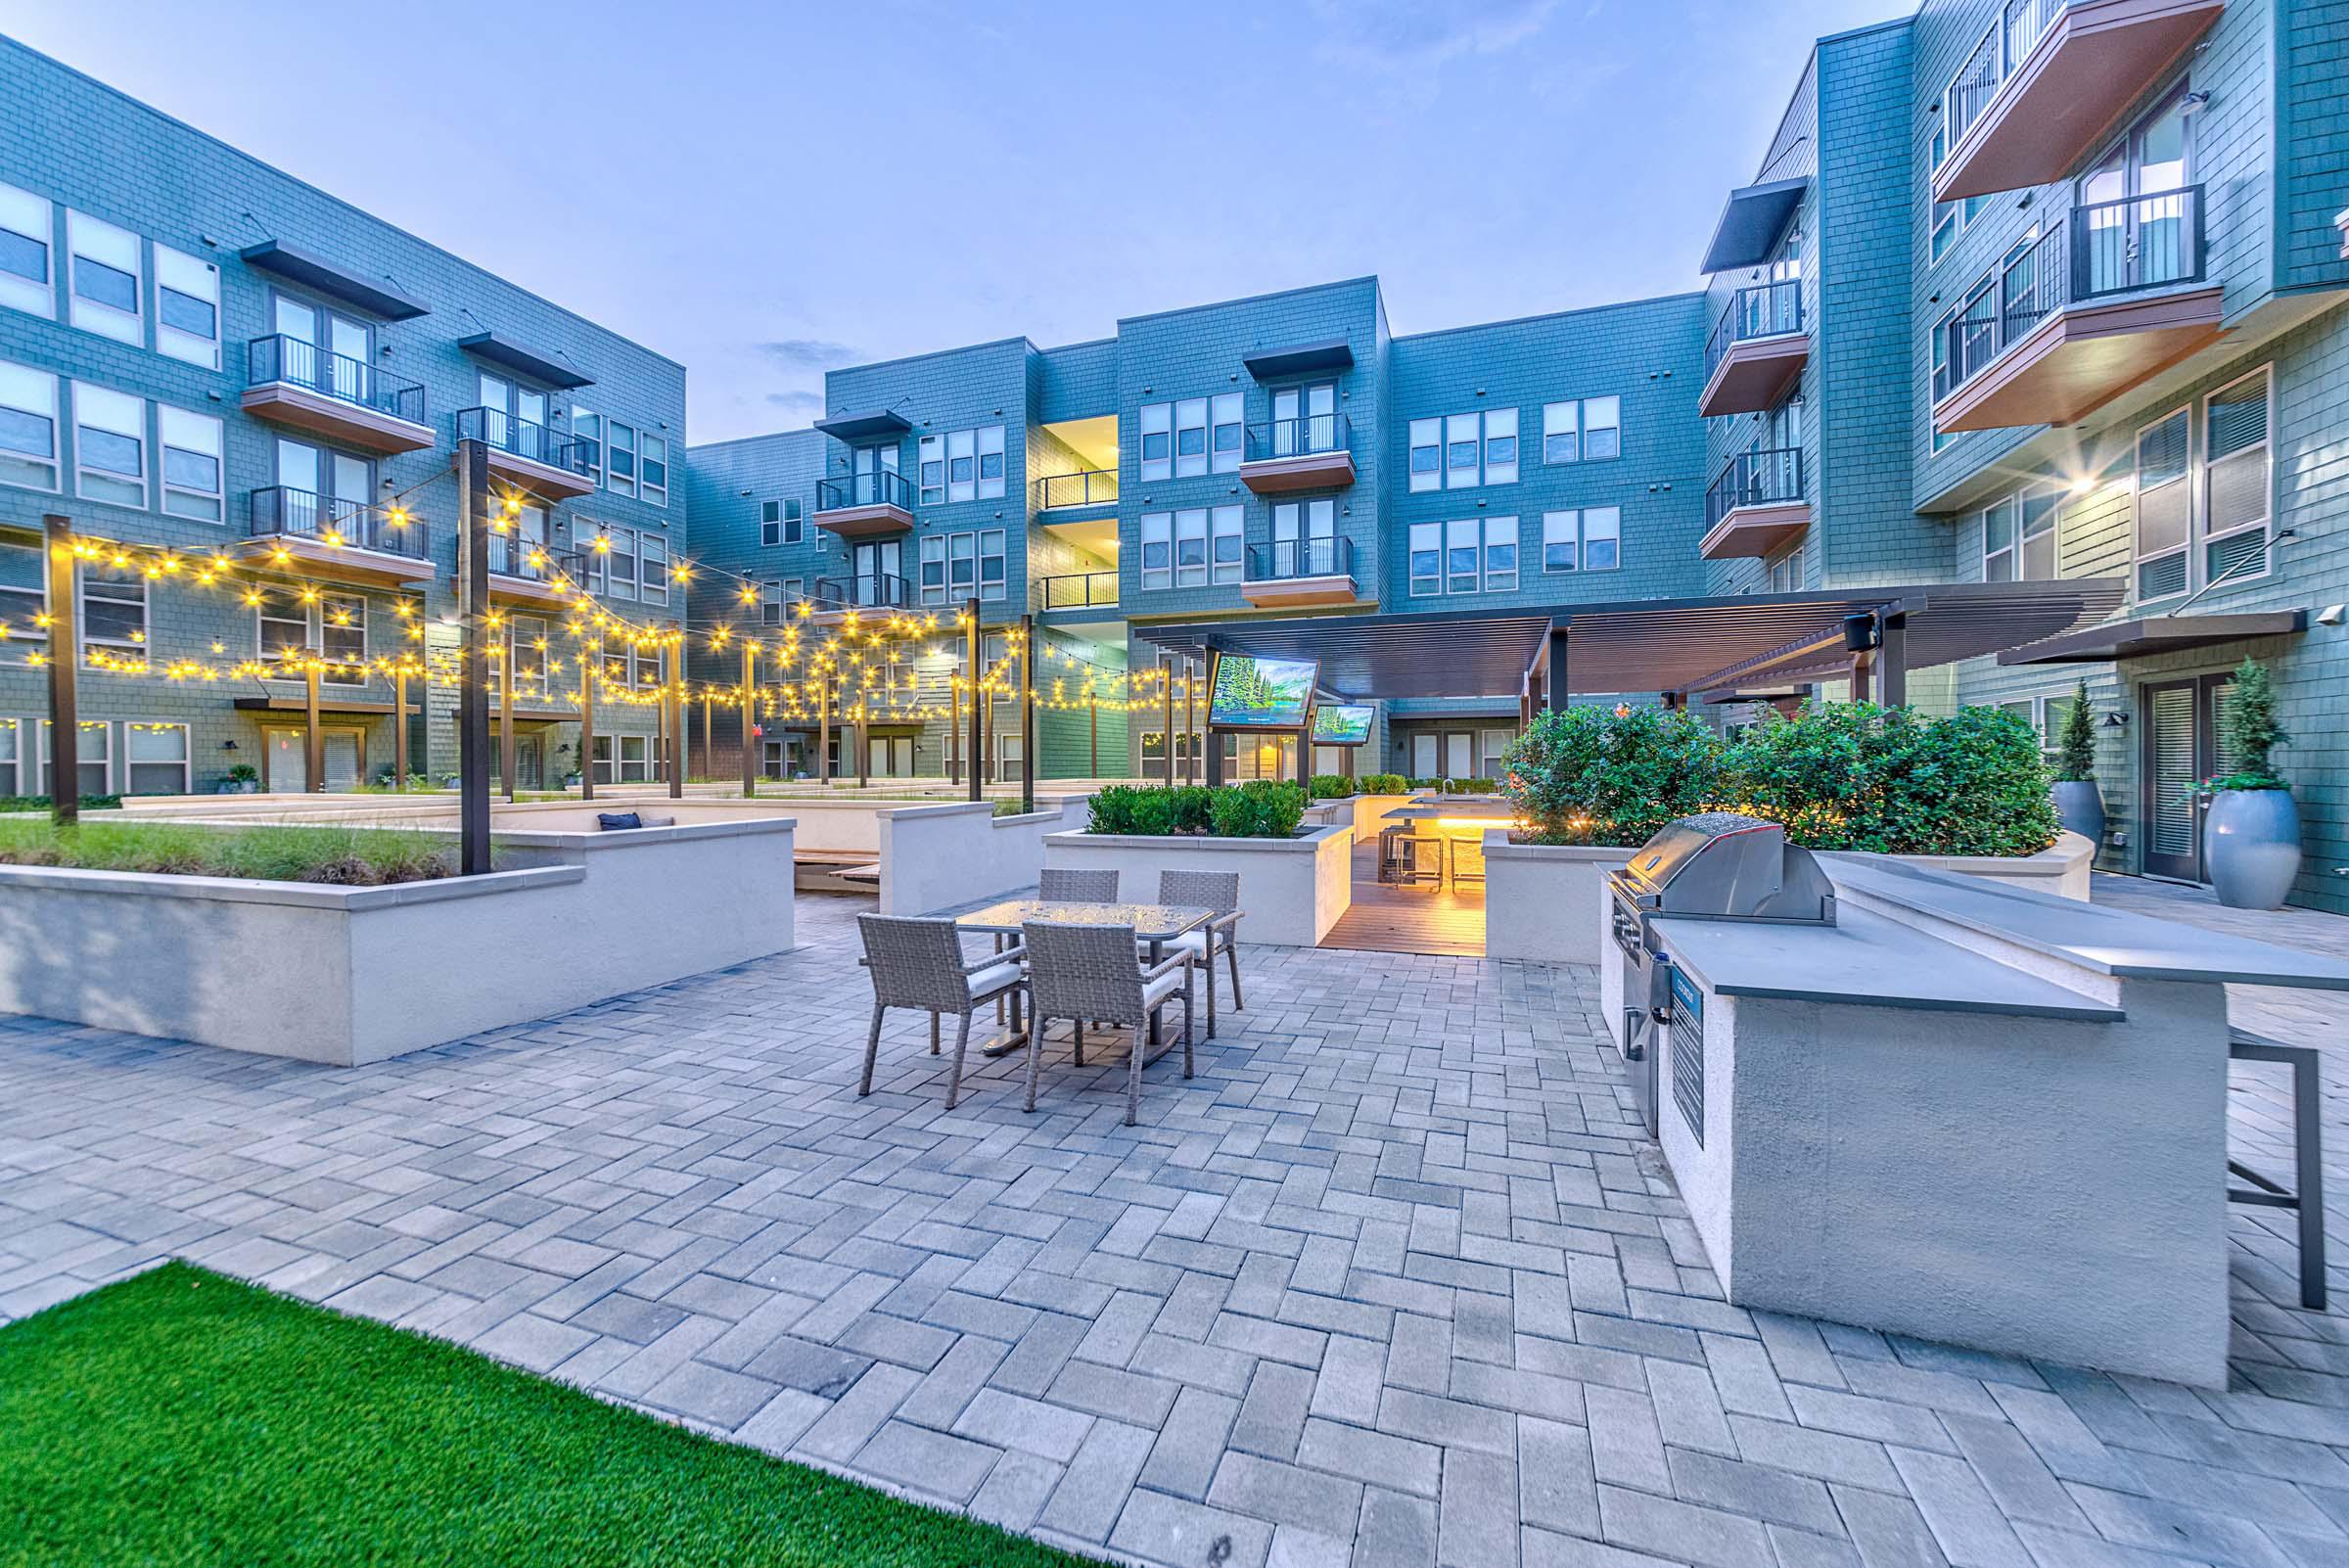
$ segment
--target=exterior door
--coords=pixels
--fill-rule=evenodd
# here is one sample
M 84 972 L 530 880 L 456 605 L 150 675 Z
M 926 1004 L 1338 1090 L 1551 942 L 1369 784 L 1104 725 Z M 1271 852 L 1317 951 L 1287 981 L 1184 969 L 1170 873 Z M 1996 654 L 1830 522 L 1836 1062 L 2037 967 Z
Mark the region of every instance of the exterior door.
M 1471 778 L 1477 774 L 1474 753 L 1474 735 L 1467 733 L 1451 733 L 1445 736 L 1446 746 L 1445 776 L 1449 778 Z
M 2145 685 L 2141 710 L 2143 715 L 2142 815 L 2144 825 L 2142 868 L 2147 875 L 2198 882 L 2207 880 L 2202 852 L 2202 828 L 2210 798 L 2202 789 L 2202 781 L 2230 770 L 2232 761 L 2219 743 L 2220 722 L 2233 698 L 2233 675 L 2216 674 Z
M 858 542 L 852 548 L 852 580 L 851 603 L 860 607 L 885 606 L 893 602 L 891 596 L 898 586 L 894 580 L 902 576 L 902 542 L 898 540 Z
M 1427 778 L 1437 776 L 1439 767 L 1439 736 L 1432 733 L 1418 733 L 1413 735 L 1411 743 L 1411 778 Z
M 897 475 L 899 467 L 899 448 L 893 445 L 884 447 L 858 447 L 853 452 L 854 492 L 852 499 L 852 505 L 872 505 L 896 499 L 888 483 L 877 476 L 884 474 Z
M 264 743 L 265 788 L 272 793 L 306 793 L 309 788 L 303 731 L 299 729 L 270 728 L 265 732 Z

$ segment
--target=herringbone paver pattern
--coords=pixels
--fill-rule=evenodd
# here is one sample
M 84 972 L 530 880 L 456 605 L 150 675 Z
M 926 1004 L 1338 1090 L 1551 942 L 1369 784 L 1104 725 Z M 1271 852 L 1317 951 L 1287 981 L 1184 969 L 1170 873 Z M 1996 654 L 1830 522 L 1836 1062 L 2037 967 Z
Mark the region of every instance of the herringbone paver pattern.
M 714 1431 L 922 1496 L 1080 1549 L 1190 1568 L 1909 1565 L 2134 1568 L 2349 1563 L 2349 1316 L 2294 1309 L 2285 1233 L 2238 1217 L 2236 1385 L 2223 1396 L 1986 1356 L 1728 1307 L 1596 1039 L 1590 971 L 1443 958 L 1244 947 L 1249 1011 L 1228 1015 L 1187 1085 L 1171 1058 L 1149 1073 L 1139 1128 L 1125 1130 L 1119 1065 L 1049 1064 L 1038 1114 L 1021 1115 L 1010 1063 L 986 1064 L 958 1114 L 943 1113 L 944 1069 L 914 1018 L 892 1022 L 873 1097 L 853 1095 L 868 992 L 852 954 L 851 901 L 805 899 L 797 952 L 367 1070 L 326 1070 L 23 1020 L 0 1021 L 0 1316 L 21 1314 L 165 1256 L 181 1256 L 344 1309 L 431 1332 Z M 2339 1073 L 2328 1069 L 2331 1149 L 2349 1149 Z M 2245 1133 L 2272 1136 L 2274 1101 L 2246 1093 Z

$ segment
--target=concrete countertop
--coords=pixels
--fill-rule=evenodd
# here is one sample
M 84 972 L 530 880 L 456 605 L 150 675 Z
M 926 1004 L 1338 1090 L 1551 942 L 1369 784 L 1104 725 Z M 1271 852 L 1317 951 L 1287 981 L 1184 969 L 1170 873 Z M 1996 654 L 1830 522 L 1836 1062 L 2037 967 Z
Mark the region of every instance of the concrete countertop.
M 1655 929 L 1671 955 L 1721 995 L 2108 1022 L 2124 1019 L 2123 1010 L 1845 902 L 1835 927 L 1659 915 Z
M 1935 871 L 1876 855 L 1835 852 L 1818 856 L 1837 889 L 1905 907 L 2096 972 L 2123 978 L 2349 990 L 2349 961 L 1970 877 Z

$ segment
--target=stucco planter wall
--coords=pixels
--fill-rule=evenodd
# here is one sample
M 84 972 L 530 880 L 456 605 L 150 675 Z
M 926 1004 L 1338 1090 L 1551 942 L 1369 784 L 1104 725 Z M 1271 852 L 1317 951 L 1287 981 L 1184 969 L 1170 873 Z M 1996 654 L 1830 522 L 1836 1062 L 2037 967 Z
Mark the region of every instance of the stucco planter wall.
M 790 818 L 771 818 L 613 834 L 501 833 L 500 850 L 511 871 L 383 888 L 356 888 L 0 865 L 0 1010 L 338 1066 L 368 1063 L 790 948 L 794 944 Z
M 1487 956 L 1565 963 L 1599 964 L 1605 940 L 1602 913 L 1606 873 L 1628 865 L 1633 849 L 1512 844 L 1505 829 L 1486 832 Z M 2014 857 L 1893 856 L 1898 860 L 2035 890 L 2085 902 L 2090 897 L 2094 846 L 2077 834 L 2064 833 L 2053 847 L 2035 855 Z
M 886 808 L 878 816 L 878 853 L 883 869 L 879 900 L 880 913 L 898 915 L 927 914 L 983 899 L 1003 897 L 1037 884 L 1048 836 L 1082 827 L 1087 816 L 1089 797 L 1073 797 L 1056 804 L 1040 801 L 1036 812 L 997 818 L 991 801 Z
M 1352 829 L 1330 825 L 1288 840 L 1106 835 L 1070 831 L 1052 833 L 1045 838 L 1046 866 L 1115 868 L 1120 872 L 1120 897 L 1135 901 L 1155 901 L 1162 869 L 1238 872 L 1240 876 L 1240 905 L 1246 916 L 1238 933 L 1244 943 L 1282 945 L 1315 945 L 1350 906 Z

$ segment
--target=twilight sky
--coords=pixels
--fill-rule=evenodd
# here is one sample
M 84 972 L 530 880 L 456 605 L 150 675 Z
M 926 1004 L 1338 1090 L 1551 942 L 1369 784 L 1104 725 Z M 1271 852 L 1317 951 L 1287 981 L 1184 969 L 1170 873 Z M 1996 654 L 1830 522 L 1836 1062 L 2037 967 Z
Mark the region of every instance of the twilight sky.
M 685 0 L 494 6 L 413 0 L 387 8 L 270 0 L 8 0 L 6 30 L 23 41 L 690 366 L 690 436 L 697 442 L 805 425 L 817 409 L 824 367 L 1020 335 L 1046 346 L 1110 335 L 1119 316 L 1376 272 L 1399 334 L 1686 290 L 1727 190 L 1750 177 L 1815 36 L 1907 12 L 1906 0 L 1200 0 L 1188 5 Z M 484 195 L 521 183 L 542 193 L 525 204 Z

